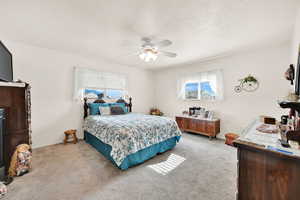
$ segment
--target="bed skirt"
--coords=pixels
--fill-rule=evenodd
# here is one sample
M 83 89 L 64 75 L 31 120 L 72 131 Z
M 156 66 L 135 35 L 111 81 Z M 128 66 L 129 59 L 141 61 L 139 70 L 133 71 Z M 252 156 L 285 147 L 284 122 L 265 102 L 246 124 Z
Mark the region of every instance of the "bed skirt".
M 160 153 L 162 153 L 175 147 L 178 141 L 180 140 L 181 136 L 177 136 L 164 141 L 141 150 L 126 157 L 120 166 L 117 166 L 110 154 L 111 150 L 112 149 L 110 145 L 104 143 L 96 137 L 88 132 L 84 130 L 84 138 L 86 142 L 92 146 L 115 165 L 121 169 L 121 170 L 125 170 L 129 168 L 130 167 L 137 165 L 151 158 Z

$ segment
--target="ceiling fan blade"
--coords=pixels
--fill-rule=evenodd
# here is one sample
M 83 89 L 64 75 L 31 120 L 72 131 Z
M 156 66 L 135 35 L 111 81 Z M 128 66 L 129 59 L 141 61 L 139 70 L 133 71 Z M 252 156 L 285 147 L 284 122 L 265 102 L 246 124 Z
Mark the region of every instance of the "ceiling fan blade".
M 118 56 L 116 57 L 119 57 L 123 59 L 132 57 L 137 56 L 142 52 L 138 51 L 138 52 L 129 53 L 116 55 Z
M 142 39 L 141 40 L 146 43 L 149 43 L 153 40 L 149 37 L 142 37 Z
M 175 57 L 178 55 L 175 53 L 170 52 L 160 51 L 159 53 L 166 56 L 171 57 Z
M 154 44 L 158 47 L 164 47 L 169 46 L 173 43 L 169 40 L 165 40 L 161 41 L 157 43 Z

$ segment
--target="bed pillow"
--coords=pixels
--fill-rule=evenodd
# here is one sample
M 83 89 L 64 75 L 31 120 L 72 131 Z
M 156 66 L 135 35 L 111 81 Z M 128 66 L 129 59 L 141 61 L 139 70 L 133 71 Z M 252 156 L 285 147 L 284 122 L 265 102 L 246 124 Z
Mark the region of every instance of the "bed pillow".
M 111 110 L 109 106 L 99 106 L 99 109 L 100 115 L 110 115 L 111 114 Z
M 110 103 L 110 106 L 118 106 L 123 107 L 121 108 L 125 111 L 123 112 L 126 113 L 128 112 L 128 110 L 126 106 L 125 103 Z
M 102 107 L 107 107 L 111 106 L 107 103 L 90 103 L 88 104 L 90 111 L 90 115 L 100 115 L 99 107 L 101 106 Z
M 112 115 L 118 115 L 125 114 L 124 110 L 121 106 L 117 105 L 114 105 L 110 107 L 111 116 Z

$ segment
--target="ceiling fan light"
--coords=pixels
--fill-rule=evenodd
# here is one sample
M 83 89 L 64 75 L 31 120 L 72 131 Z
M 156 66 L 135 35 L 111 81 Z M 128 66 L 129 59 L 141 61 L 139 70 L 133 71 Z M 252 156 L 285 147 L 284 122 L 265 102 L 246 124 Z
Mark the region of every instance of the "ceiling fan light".
M 173 58 L 177 56 L 177 53 L 167 52 L 159 50 L 161 46 L 162 47 L 170 46 L 173 43 L 169 40 L 163 40 L 159 42 L 153 42 L 152 39 L 153 38 L 145 37 L 141 39 L 143 43 L 140 48 L 139 58 L 145 62 L 156 61 L 158 57 L 158 55 L 162 55 Z
M 152 58 L 154 62 L 157 58 L 158 57 L 157 54 L 153 54 L 153 57 Z
M 140 53 L 139 56 L 141 60 L 145 60 L 145 53 Z
M 145 62 L 149 62 L 150 61 L 150 57 L 146 56 L 144 60 Z
M 154 49 L 144 49 L 139 55 L 140 59 L 146 62 L 155 61 L 157 59 L 158 55 L 157 51 Z
M 155 61 L 157 56 L 153 53 L 152 52 L 149 56 L 150 59 L 154 61 Z

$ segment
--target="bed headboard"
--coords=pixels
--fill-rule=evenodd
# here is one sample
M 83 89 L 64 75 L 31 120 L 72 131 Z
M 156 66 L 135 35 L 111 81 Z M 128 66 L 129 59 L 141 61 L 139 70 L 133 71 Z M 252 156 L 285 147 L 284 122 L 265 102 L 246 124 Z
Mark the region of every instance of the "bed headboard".
M 89 108 L 88 103 L 92 102 L 93 103 L 106 103 L 105 101 L 101 99 L 89 98 L 84 98 L 84 118 L 86 118 L 87 117 L 89 112 Z M 132 112 L 132 99 L 131 96 L 129 99 L 129 103 L 128 103 L 123 99 L 119 99 L 114 103 L 125 103 L 125 105 L 128 109 L 129 112 Z M 88 102 L 89 101 L 91 102 Z

